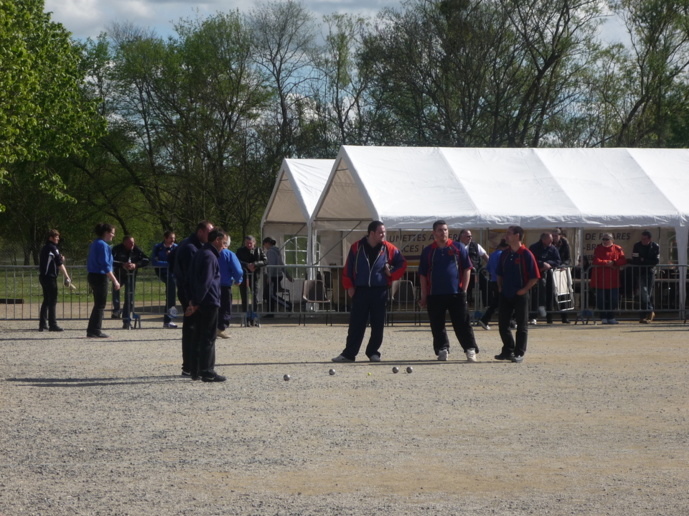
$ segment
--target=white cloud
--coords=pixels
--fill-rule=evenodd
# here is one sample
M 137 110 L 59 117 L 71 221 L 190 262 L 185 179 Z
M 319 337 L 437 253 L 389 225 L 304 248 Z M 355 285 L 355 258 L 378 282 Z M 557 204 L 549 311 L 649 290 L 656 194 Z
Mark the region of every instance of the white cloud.
M 144 29 L 152 29 L 161 36 L 170 35 L 173 31 L 173 24 L 183 18 L 194 18 L 198 14 L 203 17 L 219 12 L 225 12 L 237 10 L 245 14 L 256 5 L 256 0 L 207 0 L 203 1 L 187 0 L 45 0 L 45 10 L 53 13 L 52 19 L 64 25 L 77 38 L 95 37 L 114 23 L 130 22 Z M 399 6 L 402 0 L 304 0 L 304 5 L 318 17 L 332 12 L 349 12 L 372 16 L 379 10 L 387 6 Z

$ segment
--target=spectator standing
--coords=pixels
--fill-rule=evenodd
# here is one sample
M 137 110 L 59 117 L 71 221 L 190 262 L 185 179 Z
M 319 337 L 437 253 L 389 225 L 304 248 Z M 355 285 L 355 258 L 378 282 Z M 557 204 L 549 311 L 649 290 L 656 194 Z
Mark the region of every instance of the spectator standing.
M 561 265 L 560 257 L 556 247 L 552 245 L 553 239 L 551 233 L 542 233 L 538 242 L 532 244 L 529 248 L 537 261 L 541 277 L 537 285 L 536 291 L 532 301 L 532 313 L 530 323 L 536 325 L 536 318 L 537 312 L 541 317 L 545 317 L 548 324 L 553 324 L 552 315 L 554 294 L 553 271 Z
M 134 299 L 136 283 L 136 279 L 139 269 L 148 265 L 150 260 L 139 247 L 135 245 L 135 238 L 127 234 L 123 239 L 122 243 L 113 247 L 112 251 L 114 263 L 114 272 L 120 284 L 124 286 L 125 295 L 124 310 L 120 310 L 120 294 L 119 290 L 113 290 L 113 310 L 112 317 L 117 318 L 122 317 L 124 329 L 131 329 L 131 324 L 132 314 L 134 307 Z
M 232 301 L 232 287 L 236 284 L 241 284 L 243 277 L 243 271 L 241 265 L 235 253 L 229 250 L 231 239 L 227 235 L 223 241 L 223 245 L 218 257 L 221 277 L 220 306 L 217 328 L 217 336 L 221 338 L 230 338 L 226 332 L 229 327 L 231 321 Z
M 454 332 L 467 357 L 467 362 L 476 362 L 476 355 L 479 351 L 470 322 L 467 304 L 467 290 L 471 276 L 472 266 L 466 247 L 460 242 L 450 240 L 448 226 L 444 220 L 436 220 L 433 225 L 433 243 L 422 250 L 418 272 L 419 273 L 421 292 L 420 305 L 427 308 L 433 339 L 433 349 L 439 361 L 446 361 L 449 355 L 450 345 L 445 326 L 446 313 L 449 313 Z
M 189 305 L 186 311 L 195 316 L 193 344 L 193 358 L 191 374 L 192 380 L 200 379 L 204 382 L 223 382 L 227 379 L 215 372 L 215 364 L 216 358 L 215 347 L 220 299 L 221 276 L 218 258 L 223 245 L 226 235 L 221 229 L 215 228 L 208 234 L 208 241 L 193 257 L 189 272 L 190 278 Z
M 242 309 L 246 314 L 247 322 L 247 326 L 260 327 L 257 311 L 258 299 L 258 288 L 260 277 L 261 269 L 267 265 L 267 258 L 262 248 L 257 247 L 255 237 L 251 235 L 247 235 L 244 239 L 244 245 L 238 249 L 236 254 L 243 268 L 243 280 L 239 287 L 242 303 Z M 251 309 L 248 308 L 248 290 L 251 290 Z
M 605 233 L 602 237 L 602 242 L 595 248 L 591 281 L 591 285 L 596 291 L 596 304 L 603 324 L 619 324 L 614 315 L 619 305 L 620 270 L 627 262 L 622 248 L 614 243 L 611 233 Z
M 492 317 L 499 305 L 499 291 L 497 281 L 497 269 L 500 257 L 503 251 L 508 248 L 507 241 L 503 238 L 499 243 L 495 251 L 490 254 L 487 266 L 487 270 L 489 274 L 488 291 L 488 305 L 483 315 L 479 320 L 479 323 L 484 330 L 490 330 L 490 322 Z
M 652 241 L 652 236 L 649 230 L 644 230 L 641 236 L 641 240 L 634 245 L 632 253 L 632 263 L 634 266 L 634 273 L 638 280 L 638 285 L 640 300 L 640 323 L 648 324 L 654 320 L 655 314 L 653 304 L 653 299 L 655 272 L 655 267 L 659 262 L 659 257 L 660 249 L 658 244 Z
M 473 289 L 476 282 L 476 278 L 478 278 L 479 291 L 481 299 L 481 303 L 485 306 L 487 301 L 487 295 L 488 281 L 486 277 L 482 272 L 483 264 L 488 262 L 488 254 L 482 246 L 473 240 L 472 232 L 467 229 L 461 229 L 459 237 L 460 242 L 466 246 L 473 269 L 472 277 L 467 292 L 467 301 L 471 303 L 474 299 Z
M 502 252 L 497 270 L 497 282 L 500 293 L 499 314 L 499 331 L 503 346 L 500 354 L 494 357 L 498 360 L 509 360 L 516 363 L 522 363 L 527 348 L 528 332 L 529 292 L 540 278 L 540 272 L 535 258 L 531 252 L 522 242 L 524 231 L 520 226 L 510 226 L 506 232 L 505 239 L 509 247 Z M 516 344 L 510 328 L 510 322 L 513 316 L 516 321 Z
M 175 307 L 176 301 L 176 283 L 174 274 L 170 267 L 168 260 L 169 256 L 177 246 L 175 242 L 176 236 L 173 231 L 168 230 L 164 234 L 163 241 L 156 244 L 153 248 L 152 257 L 151 261 L 155 269 L 156 274 L 161 281 L 165 284 L 166 294 L 164 321 L 163 327 L 170 329 L 178 328 L 176 324 L 172 322 L 172 318 L 177 317 L 177 312 Z
M 40 251 L 39 264 L 39 281 L 42 287 L 43 295 L 43 300 L 40 311 L 39 320 L 39 331 L 45 330 L 59 332 L 64 330 L 57 324 L 56 313 L 56 308 L 58 297 L 58 287 L 57 282 L 58 272 L 62 271 L 64 278 L 64 286 L 71 286 L 71 280 L 64 264 L 64 258 L 61 254 L 57 246 L 60 240 L 60 233 L 54 229 L 49 230 L 46 243 Z
M 563 233 L 562 228 L 557 228 L 552 232 L 553 244 L 558 250 L 559 256 L 560 254 L 561 265 L 568 267 L 572 265 L 571 254 L 571 249 L 570 244 L 568 240 Z
M 106 334 L 102 332 L 102 321 L 107 299 L 108 288 L 107 281 L 111 280 L 115 291 L 120 290 L 120 285 L 113 272 L 113 257 L 111 248 L 108 244 L 114 238 L 116 230 L 111 224 L 101 223 L 95 227 L 96 238 L 90 245 L 87 262 L 87 279 L 93 293 L 94 302 L 87 329 L 87 338 L 108 338 Z
M 285 267 L 281 252 L 277 246 L 277 242 L 269 236 L 263 239 L 263 246 L 265 251 L 267 262 L 266 283 L 267 287 L 265 296 L 268 301 L 268 306 L 270 311 L 276 311 L 281 307 L 283 311 L 292 312 L 292 303 L 278 295 L 282 287 L 281 281 L 285 278 L 292 283 L 293 278 Z
M 381 362 L 380 350 L 383 340 L 385 318 L 388 296 L 388 288 L 393 281 L 402 278 L 407 266 L 407 261 L 396 247 L 385 240 L 386 232 L 384 224 L 380 221 L 372 221 L 368 227 L 367 235 L 350 247 L 343 271 L 343 286 L 352 300 L 351 311 L 346 346 L 340 355 L 332 359 L 333 362 L 354 362 L 362 344 L 367 324 L 370 323 L 371 333 L 366 350 L 366 354 L 371 362 Z
M 174 274 L 176 279 L 178 298 L 184 312 L 182 332 L 182 376 L 192 376 L 193 355 L 194 322 L 196 318 L 194 313 L 186 314 L 189 303 L 191 284 L 189 272 L 193 257 L 208 240 L 208 236 L 213 227 L 211 222 L 205 220 L 198 223 L 195 232 L 181 242 L 175 250 L 167 258 L 172 261 Z

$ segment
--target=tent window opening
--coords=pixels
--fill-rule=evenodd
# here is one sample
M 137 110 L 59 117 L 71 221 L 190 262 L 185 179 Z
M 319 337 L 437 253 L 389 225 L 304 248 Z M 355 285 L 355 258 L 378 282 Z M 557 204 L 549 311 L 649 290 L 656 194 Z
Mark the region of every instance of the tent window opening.
M 285 243 L 283 247 L 285 265 L 307 265 L 308 261 L 308 237 L 301 235 L 285 235 Z M 320 259 L 320 245 L 317 241 L 315 244 L 315 254 L 316 264 Z

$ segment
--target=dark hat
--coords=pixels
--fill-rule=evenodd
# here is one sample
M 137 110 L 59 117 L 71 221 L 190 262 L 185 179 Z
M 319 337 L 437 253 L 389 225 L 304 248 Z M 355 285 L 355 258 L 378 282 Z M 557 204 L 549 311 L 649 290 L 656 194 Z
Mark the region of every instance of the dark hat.
M 269 243 L 274 246 L 277 242 L 273 239 L 270 237 L 265 237 L 263 240 L 263 244 Z

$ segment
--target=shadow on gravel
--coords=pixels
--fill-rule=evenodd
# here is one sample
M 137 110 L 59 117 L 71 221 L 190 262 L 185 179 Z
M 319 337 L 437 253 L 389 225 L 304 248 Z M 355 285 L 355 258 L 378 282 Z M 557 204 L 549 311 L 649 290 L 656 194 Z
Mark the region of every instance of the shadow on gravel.
M 385 367 L 413 365 L 438 366 L 477 366 L 510 363 L 512 362 L 499 361 L 491 359 L 481 360 L 481 355 L 478 362 L 472 363 L 467 362 L 461 359 L 453 360 L 451 357 L 448 361 L 428 360 L 405 360 L 377 362 L 361 361 L 345 363 L 335 363 L 329 360 L 325 361 L 293 362 L 279 362 L 239 363 L 216 364 L 216 367 L 238 367 L 255 366 L 278 365 L 310 365 L 315 364 L 328 365 L 332 367 L 338 367 L 342 368 L 366 366 L 377 367 Z
M 182 376 L 162 376 L 160 377 L 118 378 L 7 378 L 6 381 L 34 387 L 87 387 L 117 385 L 126 385 L 149 384 L 176 381 L 186 381 Z

